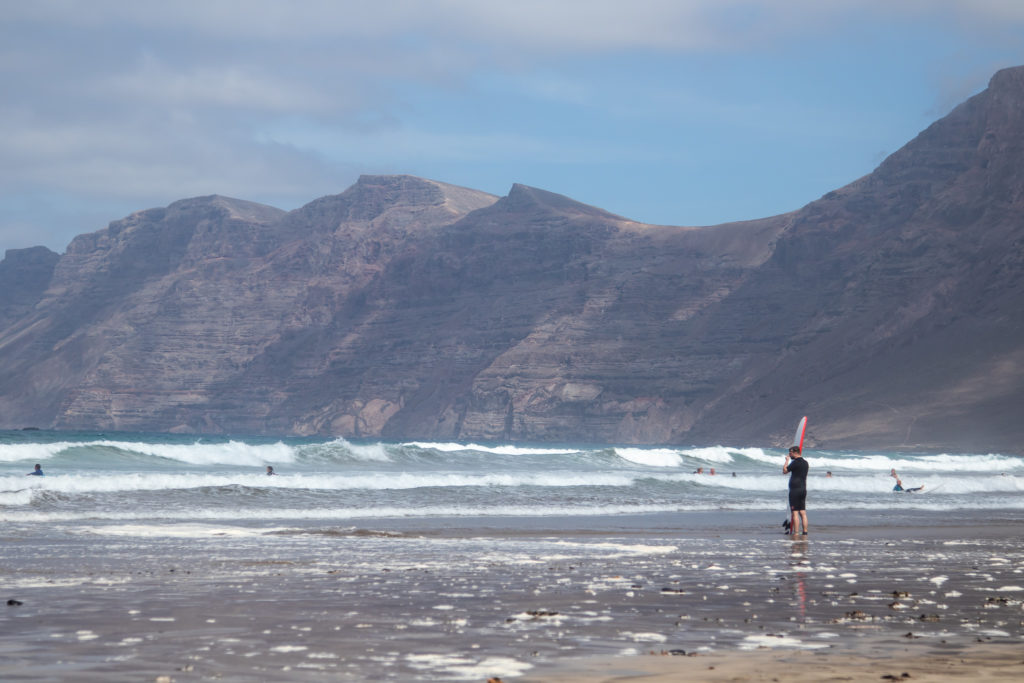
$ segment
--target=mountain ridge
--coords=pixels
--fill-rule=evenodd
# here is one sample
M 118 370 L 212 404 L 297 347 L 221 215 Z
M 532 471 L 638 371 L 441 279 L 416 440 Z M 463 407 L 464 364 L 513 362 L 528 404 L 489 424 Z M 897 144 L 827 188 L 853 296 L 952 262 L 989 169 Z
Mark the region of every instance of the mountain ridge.
M 0 265 L 0 283 L 18 283 L 0 307 L 0 426 L 414 439 L 663 444 L 782 445 L 799 415 L 812 415 L 808 444 L 832 448 L 985 449 L 1020 452 L 1024 429 L 1017 418 L 1024 389 L 1024 95 L 1024 66 L 996 72 L 987 89 L 957 106 L 866 175 L 794 211 L 762 219 L 711 226 L 646 225 L 541 189 L 515 183 L 505 197 L 411 176 L 362 176 L 352 187 L 290 211 L 215 195 L 180 200 L 164 208 L 143 210 L 74 240 L 62 256 L 41 248 L 10 251 Z

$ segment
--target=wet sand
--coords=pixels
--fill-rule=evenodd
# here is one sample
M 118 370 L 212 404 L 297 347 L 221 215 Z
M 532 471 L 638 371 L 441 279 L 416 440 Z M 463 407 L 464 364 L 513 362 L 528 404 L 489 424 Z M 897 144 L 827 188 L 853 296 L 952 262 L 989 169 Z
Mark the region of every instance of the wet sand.
M 1019 645 L 980 645 L 953 652 L 934 649 L 930 646 L 907 646 L 884 641 L 878 643 L 871 654 L 856 655 L 800 651 L 771 651 L 718 653 L 705 655 L 673 657 L 658 653 L 627 658 L 594 658 L 519 678 L 520 683 L 538 683 L 542 681 L 557 681 L 561 683 L 621 683 L 632 681 L 651 683 L 690 681 L 707 683 L 768 682 L 814 683 L 832 681 L 900 681 L 934 683 L 957 681 L 1024 681 L 1024 652 Z
M 206 524 L 24 526 L 1 533 L 0 584 L 14 605 L 0 605 L 0 679 L 16 681 L 381 680 L 504 681 L 723 680 L 876 680 L 909 672 L 913 680 L 956 680 L 959 671 L 973 671 L 972 678 L 1018 676 L 1024 647 L 1024 550 L 1019 542 L 1023 516 L 1013 511 L 950 516 L 836 512 L 812 515 L 812 534 L 796 541 L 781 534 L 781 514 L 727 511 L 623 517 L 404 519 L 361 520 L 358 527 L 316 524 L 277 526 Z

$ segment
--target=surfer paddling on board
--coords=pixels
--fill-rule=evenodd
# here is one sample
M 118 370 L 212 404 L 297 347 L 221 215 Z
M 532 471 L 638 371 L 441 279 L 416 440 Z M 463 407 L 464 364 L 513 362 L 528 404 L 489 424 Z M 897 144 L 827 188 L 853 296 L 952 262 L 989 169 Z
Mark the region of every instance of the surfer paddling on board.
M 917 487 L 909 488 L 903 488 L 901 479 L 897 479 L 897 482 L 893 489 L 894 492 L 917 492 L 922 490 L 926 487 L 923 485 Z
M 45 476 L 42 469 L 40 464 L 35 464 L 34 470 L 26 476 Z
M 789 533 L 793 535 L 808 535 L 808 526 L 806 510 L 806 497 L 807 493 L 806 482 L 809 466 L 806 460 L 802 458 L 800 446 L 792 446 L 789 450 L 782 470 L 784 474 L 790 474 L 789 487 L 789 503 L 791 514 Z

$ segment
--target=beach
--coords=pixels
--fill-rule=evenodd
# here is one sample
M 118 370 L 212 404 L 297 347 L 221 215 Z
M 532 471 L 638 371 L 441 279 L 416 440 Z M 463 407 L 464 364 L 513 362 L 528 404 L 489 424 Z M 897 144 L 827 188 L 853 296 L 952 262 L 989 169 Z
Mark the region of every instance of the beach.
M 791 540 L 755 513 L 683 513 L 623 518 L 503 519 L 374 520 L 355 529 L 246 530 L 215 525 L 189 525 L 139 543 L 138 530 L 113 527 L 105 533 L 60 538 L 4 537 L 4 584 L 10 600 L 0 624 L 0 676 L 5 680 L 255 680 L 486 680 L 559 681 L 672 680 L 683 671 L 703 680 L 822 680 L 814 670 L 843 672 L 844 681 L 910 673 L 916 681 L 955 675 L 960 659 L 998 671 L 1020 672 L 1024 586 L 1024 554 L 1019 543 L 1020 520 L 1008 515 L 994 521 L 970 516 L 955 523 L 871 524 L 873 515 L 823 513 L 807 540 Z
M 1024 651 L 1024 506 L 1021 505 L 1019 459 L 1012 456 L 823 454 L 812 464 L 807 538 L 784 535 L 785 477 L 778 475 L 780 456 L 728 449 L 597 451 L 347 444 L 162 444 L 103 440 L 0 445 L 0 679 L 7 681 L 502 681 L 1019 679 Z M 890 467 L 939 490 L 926 496 L 891 493 Z M 737 477 L 693 475 L 695 462 L 735 469 Z M 813 467 L 825 461 L 837 471 L 829 480 Z M 24 477 L 42 459 L 46 477 Z M 267 462 L 284 474 L 263 475 Z
M 728 683 L 737 681 L 811 683 L 823 681 L 922 681 L 928 683 L 940 683 L 952 681 L 1018 681 L 1024 679 L 1024 657 L 1019 648 L 980 645 L 959 651 L 946 651 L 929 646 L 897 645 L 881 642 L 873 653 L 861 655 L 798 651 L 763 651 L 751 653 L 713 654 L 676 659 L 657 654 L 627 660 L 598 658 L 582 666 L 549 671 L 539 678 L 525 677 L 520 681 L 558 681 L 562 683 L 604 683 L 634 681 L 657 683 L 672 681 L 699 681 L 705 683 Z

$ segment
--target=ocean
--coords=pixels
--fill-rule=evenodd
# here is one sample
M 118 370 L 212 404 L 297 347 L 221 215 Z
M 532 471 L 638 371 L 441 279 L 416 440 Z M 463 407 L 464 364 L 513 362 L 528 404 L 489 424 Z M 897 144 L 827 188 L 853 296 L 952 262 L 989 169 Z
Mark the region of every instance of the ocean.
M 413 442 L 356 442 L 345 440 L 206 438 L 144 434 L 107 434 L 0 431 L 0 518 L 5 525 L 62 524 L 100 526 L 128 522 L 156 526 L 199 520 L 249 524 L 318 522 L 344 524 L 367 518 L 404 518 L 516 516 L 618 515 L 684 511 L 785 510 L 787 477 L 781 473 L 784 450 L 721 446 L 681 448 L 595 447 Z M 1024 457 L 991 453 L 982 454 L 818 451 L 807 449 L 811 510 L 900 509 L 934 511 L 1024 509 Z M 922 494 L 891 495 L 894 468 L 906 487 L 925 486 Z M 38 462 L 46 477 L 24 477 Z M 266 476 L 266 466 L 274 467 L 278 476 Z
M 810 539 L 791 539 L 781 534 L 787 499 L 782 449 L 709 446 L 683 448 L 198 437 L 148 434 L 0 431 L 0 584 L 9 603 L 0 610 L 0 679 L 32 681 L 238 680 L 331 681 L 550 679 L 549 668 L 571 657 L 722 652 L 766 648 L 851 648 L 870 639 L 920 638 L 938 647 L 1024 640 L 1024 551 L 1018 542 L 1024 514 L 1024 458 L 1006 454 L 807 451 Z M 925 486 L 921 493 L 892 493 L 894 468 L 906 487 Z M 26 476 L 39 463 L 46 476 Z

